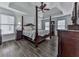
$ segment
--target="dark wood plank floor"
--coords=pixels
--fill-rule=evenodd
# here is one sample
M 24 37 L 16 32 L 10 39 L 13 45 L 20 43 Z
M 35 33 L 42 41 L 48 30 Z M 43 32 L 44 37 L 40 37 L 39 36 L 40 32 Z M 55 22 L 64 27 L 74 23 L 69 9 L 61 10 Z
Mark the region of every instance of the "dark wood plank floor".
M 57 56 L 57 42 L 56 44 L 57 40 L 56 37 L 54 37 L 50 40 L 48 40 L 39 45 L 38 49 L 37 47 L 36 49 L 35 47 L 32 43 L 28 41 L 23 39 L 18 41 L 12 41 L 4 42 L 0 47 L 0 57 L 53 57 Z

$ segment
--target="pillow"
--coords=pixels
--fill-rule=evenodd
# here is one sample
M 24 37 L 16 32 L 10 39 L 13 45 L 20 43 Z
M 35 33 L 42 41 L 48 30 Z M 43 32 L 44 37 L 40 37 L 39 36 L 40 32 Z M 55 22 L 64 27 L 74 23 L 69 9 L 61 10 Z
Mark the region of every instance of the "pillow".
M 33 29 L 29 26 L 24 26 L 24 30 L 29 31 Z

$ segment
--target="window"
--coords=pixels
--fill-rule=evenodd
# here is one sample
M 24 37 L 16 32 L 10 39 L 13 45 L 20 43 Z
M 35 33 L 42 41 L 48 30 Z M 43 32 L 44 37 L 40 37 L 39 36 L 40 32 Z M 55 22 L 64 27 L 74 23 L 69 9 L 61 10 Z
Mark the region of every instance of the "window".
M 14 17 L 13 16 L 5 15 L 1 14 L 1 28 L 2 32 L 1 30 L 2 34 L 9 34 L 14 33 Z
M 45 30 L 49 30 L 49 22 L 45 22 Z
M 58 20 L 58 29 L 65 29 L 65 20 Z

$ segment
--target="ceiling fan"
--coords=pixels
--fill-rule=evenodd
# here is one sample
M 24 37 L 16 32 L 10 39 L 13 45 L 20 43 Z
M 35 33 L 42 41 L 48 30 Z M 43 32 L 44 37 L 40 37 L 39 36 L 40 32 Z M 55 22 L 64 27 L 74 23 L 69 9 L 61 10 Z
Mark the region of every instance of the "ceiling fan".
M 44 11 L 45 10 L 50 10 L 50 9 L 45 7 L 48 5 L 43 2 L 41 2 L 41 6 L 39 7 L 43 13 Z

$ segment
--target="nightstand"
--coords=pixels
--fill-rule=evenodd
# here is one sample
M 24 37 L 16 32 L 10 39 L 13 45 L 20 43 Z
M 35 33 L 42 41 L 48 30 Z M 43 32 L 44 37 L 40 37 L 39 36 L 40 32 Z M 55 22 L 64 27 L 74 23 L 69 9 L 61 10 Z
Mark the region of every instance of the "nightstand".
M 16 30 L 16 40 L 18 40 L 22 39 L 22 31 L 20 30 Z

